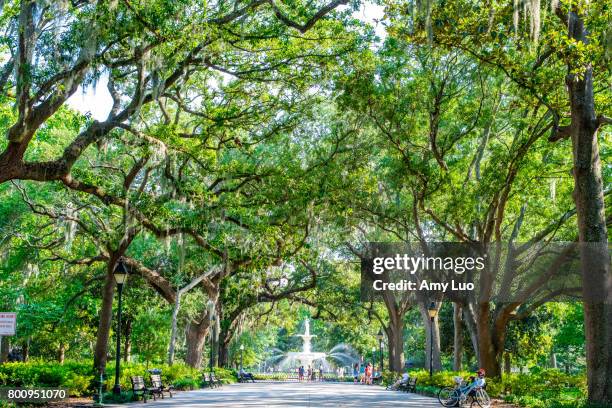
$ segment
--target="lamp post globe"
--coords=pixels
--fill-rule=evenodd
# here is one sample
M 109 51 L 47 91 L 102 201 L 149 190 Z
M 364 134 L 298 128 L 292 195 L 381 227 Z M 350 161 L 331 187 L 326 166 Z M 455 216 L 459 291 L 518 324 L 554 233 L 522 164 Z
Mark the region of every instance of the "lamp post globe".
M 115 382 L 113 388 L 113 394 L 117 395 L 121 394 L 120 377 L 120 364 L 121 360 L 120 356 L 121 342 L 121 328 L 122 306 L 122 293 L 124 284 L 127 280 L 128 275 L 128 271 L 125 264 L 121 258 L 117 263 L 113 272 L 113 276 L 117 285 L 118 291 L 118 305 L 117 318 L 116 341 L 116 347 L 115 378 Z
M 435 317 L 437 316 L 438 310 L 436 306 L 435 302 L 431 302 L 428 308 L 428 314 L 430 318 L 430 365 L 429 369 L 430 373 L 429 374 L 431 378 L 433 375 L 433 341 L 434 343 L 433 334 L 434 333 L 433 329 Z

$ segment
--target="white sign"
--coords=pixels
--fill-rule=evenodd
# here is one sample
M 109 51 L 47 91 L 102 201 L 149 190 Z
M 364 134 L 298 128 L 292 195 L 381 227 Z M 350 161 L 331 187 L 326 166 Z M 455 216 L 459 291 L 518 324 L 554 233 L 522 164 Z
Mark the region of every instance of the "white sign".
M 14 336 L 16 328 L 16 313 L 0 312 L 0 336 Z

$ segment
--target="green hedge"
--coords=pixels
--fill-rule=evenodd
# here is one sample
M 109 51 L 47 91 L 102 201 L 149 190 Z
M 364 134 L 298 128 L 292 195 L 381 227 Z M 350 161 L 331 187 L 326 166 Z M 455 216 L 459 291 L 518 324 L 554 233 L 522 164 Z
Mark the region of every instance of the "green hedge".
M 88 364 L 77 362 L 66 362 L 63 366 L 56 363 L 37 361 L 25 363 L 17 362 L 0 364 L 0 385 L 4 386 L 27 387 L 65 387 L 69 389 L 72 396 L 80 396 L 92 394 L 89 389 L 93 380 L 92 369 L 93 363 Z
M 26 363 L 19 362 L 0 364 L 0 386 L 33 387 L 64 387 L 69 389 L 70 395 L 76 397 L 93 395 L 97 379 L 93 374 L 93 363 L 89 361 L 82 362 L 68 361 L 61 365 L 55 362 L 34 361 Z M 198 370 L 182 364 L 175 364 L 171 366 L 165 364 L 149 365 L 148 369 L 157 368 L 162 369 L 162 379 L 165 383 L 174 385 L 178 389 L 191 389 L 200 388 L 203 370 Z M 147 368 L 144 364 L 122 363 L 121 368 L 120 384 L 123 390 L 131 389 L 130 376 L 143 376 L 146 380 L 149 375 Z M 236 375 L 234 371 L 220 368 L 215 368 L 215 375 L 225 383 L 231 383 L 236 381 Z M 114 383 L 114 363 L 106 368 L 106 389 L 111 390 Z

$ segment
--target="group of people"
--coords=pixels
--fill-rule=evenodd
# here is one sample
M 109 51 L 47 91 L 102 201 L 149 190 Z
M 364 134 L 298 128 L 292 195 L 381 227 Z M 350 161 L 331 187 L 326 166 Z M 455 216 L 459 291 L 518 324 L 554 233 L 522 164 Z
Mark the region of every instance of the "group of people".
M 381 377 L 381 374 L 378 368 L 373 366 L 372 363 L 369 362 L 364 365 L 360 365 L 359 363 L 355 363 L 353 367 L 353 373 L 354 383 L 361 383 L 370 385 Z
M 298 368 L 298 381 L 317 381 L 317 372 L 314 368 L 309 365 L 306 370 L 303 365 Z M 323 381 L 323 371 L 324 373 L 323 365 L 320 365 L 318 371 L 318 381 Z

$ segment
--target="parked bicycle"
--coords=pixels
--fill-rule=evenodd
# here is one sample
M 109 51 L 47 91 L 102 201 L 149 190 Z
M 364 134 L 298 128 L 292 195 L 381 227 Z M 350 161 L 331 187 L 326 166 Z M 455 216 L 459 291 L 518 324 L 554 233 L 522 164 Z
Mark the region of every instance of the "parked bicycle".
M 480 369 L 477 373 L 478 377 L 472 379 L 470 383 L 465 382 L 462 377 L 454 377 L 456 386 L 442 388 L 438 393 L 438 399 L 442 406 L 447 407 L 464 407 L 467 403 L 472 408 L 476 407 L 487 408 L 491 408 L 491 400 L 485 389 L 486 385 L 484 378 L 484 370 Z

